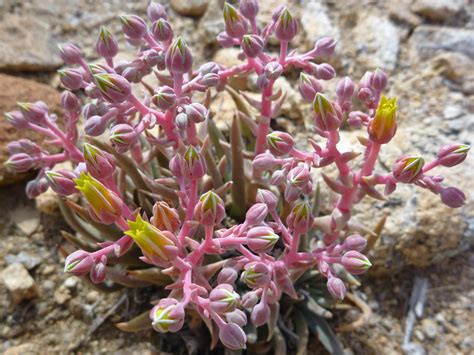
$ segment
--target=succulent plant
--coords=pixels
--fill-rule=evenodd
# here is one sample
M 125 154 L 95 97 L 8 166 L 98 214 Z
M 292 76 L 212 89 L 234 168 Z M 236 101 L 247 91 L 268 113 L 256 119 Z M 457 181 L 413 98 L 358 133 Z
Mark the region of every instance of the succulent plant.
M 65 90 L 61 96 L 62 118 L 50 113 L 44 102 L 18 103 L 19 109 L 5 116 L 17 129 L 30 129 L 47 136 L 50 144 L 63 148 L 56 154 L 24 138 L 8 145 L 11 156 L 6 165 L 16 172 L 38 169 L 38 176 L 27 184 L 27 194 L 33 198 L 51 188 L 58 196 L 62 215 L 77 234 L 64 233 L 65 238 L 78 249 L 66 257 L 65 272 L 91 280 L 100 289 L 151 287 L 164 297 L 150 300 L 155 306 L 131 321 L 117 326 L 128 331 L 150 328 L 162 333 L 193 330 L 187 316 L 200 318 L 209 329 L 213 348 L 220 340 L 227 349 L 264 348 L 267 341 L 282 350 L 287 346 L 303 353 L 308 341 L 308 330 L 317 334 L 324 346 L 334 353 L 342 351 L 325 319 L 331 314 L 329 310 L 344 299 L 358 303 L 350 288 L 360 285 L 356 277 L 372 266 L 366 255 L 383 227 L 383 221 L 373 228 L 363 225 L 352 213 L 353 206 L 367 196 L 383 201 L 400 183 L 416 185 L 441 196 L 441 201 L 451 207 L 462 207 L 466 196 L 457 188 L 444 186 L 442 176 L 430 174 L 437 165 L 451 167 L 463 162 L 470 147 L 455 143 L 441 148 L 435 160 L 428 163 L 419 155 L 405 155 L 395 161 L 391 172 L 382 176 L 373 172 L 381 147 L 390 142 L 397 130 L 397 100 L 383 95 L 389 79 L 381 69 L 366 73 L 356 86 L 348 76 L 339 80 L 334 96 L 324 91 L 325 81 L 334 79 L 336 72 L 330 64 L 319 61 L 333 54 L 337 43 L 328 37 L 317 40 L 312 50 L 301 54 L 287 47 L 298 31 L 298 22 L 287 7 L 276 8 L 271 21 L 262 28 L 257 25 L 258 1 L 240 0 L 239 9 L 226 2 L 223 9 L 225 29 L 217 38 L 224 47 L 241 46 L 243 63 L 229 68 L 209 61 L 196 69 L 190 47 L 184 38 L 175 35 L 162 6 L 152 2 L 148 9 L 148 21 L 132 14 L 120 18 L 126 40 L 138 48 L 133 61 L 117 61 L 118 42 L 107 28 L 101 28 L 96 47 L 98 55 L 104 58 L 104 64 L 87 64 L 79 47 L 68 43 L 59 46 L 62 60 L 71 67 L 58 71 Z M 300 71 L 299 90 L 304 100 L 313 104 L 314 132 L 305 148 L 297 145 L 290 133 L 272 130 L 272 120 L 278 115 L 286 95 L 274 89 L 275 82 L 288 71 Z M 238 107 L 228 136 L 219 130 L 208 111 L 212 94 L 227 89 Z M 366 126 L 367 134 L 359 139 L 361 146 L 345 152 L 339 146 L 341 126 Z M 228 82 L 234 76 L 256 74 L 259 100 L 233 89 Z M 321 179 L 337 198 L 323 210 L 319 184 L 314 179 Z M 280 44 L 279 54 L 265 51 L 270 37 L 275 35 Z M 141 79 L 149 75 L 157 77 L 160 86 L 152 87 Z M 196 101 L 195 92 L 205 92 L 203 102 Z M 351 109 L 357 99 L 364 112 Z M 354 163 L 360 155 L 356 149 L 362 147 L 361 163 Z M 57 164 L 69 162 L 69 169 Z

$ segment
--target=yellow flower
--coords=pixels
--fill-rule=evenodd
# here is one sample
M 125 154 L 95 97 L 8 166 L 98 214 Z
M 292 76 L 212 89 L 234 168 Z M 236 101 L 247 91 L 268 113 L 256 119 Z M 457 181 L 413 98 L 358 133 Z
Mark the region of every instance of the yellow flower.
M 370 121 L 368 126 L 368 130 L 371 140 L 372 140 L 380 144 L 384 144 L 389 142 L 395 134 L 397 129 L 396 120 L 396 110 L 397 112 L 396 98 L 390 99 L 384 96 L 382 96 L 374 118 Z

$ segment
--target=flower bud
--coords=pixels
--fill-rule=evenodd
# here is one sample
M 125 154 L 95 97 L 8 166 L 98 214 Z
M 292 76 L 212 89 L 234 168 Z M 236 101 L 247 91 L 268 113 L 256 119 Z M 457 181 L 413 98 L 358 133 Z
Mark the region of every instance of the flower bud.
M 270 309 L 267 303 L 261 302 L 260 301 L 253 309 L 251 313 L 251 320 L 253 324 L 257 327 L 261 326 L 267 323 L 270 317 Z
M 355 250 L 360 252 L 364 250 L 366 248 L 367 244 L 367 240 L 363 237 L 359 235 L 351 235 L 346 238 L 343 244 L 343 248 L 346 250 Z
M 256 0 L 240 0 L 239 3 L 239 10 L 241 14 L 245 17 L 250 20 L 255 19 L 258 13 L 259 9 L 258 1 Z
M 171 87 L 167 86 L 163 86 L 158 90 L 152 98 L 152 102 L 160 109 L 164 111 L 169 109 L 173 107 L 175 105 L 177 97 L 175 92 Z
M 116 40 L 110 31 L 106 28 L 103 25 L 100 30 L 99 36 L 96 43 L 96 50 L 99 56 L 106 58 L 112 58 L 116 56 L 118 52 L 118 44 Z
M 124 152 L 130 148 L 134 144 L 138 141 L 138 135 L 134 128 L 128 124 L 122 123 L 124 124 L 119 124 L 114 126 L 111 130 L 110 140 L 112 144 L 116 147 L 119 152 Z
M 178 113 L 180 114 L 176 115 L 175 120 L 176 127 L 182 132 L 180 133 L 184 133 L 183 131 L 190 127 L 190 121 L 185 113 Z
M 156 227 L 161 230 L 165 231 L 174 232 L 179 228 L 180 224 L 180 219 L 178 214 L 176 210 L 172 208 L 164 201 L 159 201 L 161 202 L 156 202 L 153 208 L 153 215 L 151 219 L 151 223 Z
M 396 103 L 396 98 L 390 99 L 384 96 L 382 96 L 374 118 L 369 122 L 368 127 L 368 132 L 371 140 L 380 144 L 386 144 L 392 139 L 395 134 L 397 129 L 396 118 L 396 112 L 397 108 Z
M 25 153 L 19 153 L 12 155 L 5 163 L 5 165 L 8 169 L 17 173 L 21 173 L 26 172 L 36 167 L 36 160 L 32 157 L 29 155 Z
M 105 132 L 107 121 L 102 119 L 102 117 L 96 115 L 89 118 L 88 118 L 85 124 L 84 129 L 84 130 L 87 135 L 94 136 L 99 136 Z
M 244 327 L 247 323 L 247 317 L 245 313 L 239 309 L 235 309 L 234 311 L 226 313 L 225 317 L 226 317 L 227 322 L 232 323 L 234 323 L 241 327 Z
M 225 216 L 225 210 L 224 203 L 220 197 L 214 192 L 211 190 L 202 195 L 198 203 L 195 208 L 194 213 L 196 220 L 205 225 L 209 226 L 213 226 L 220 223 Z
M 93 265 L 90 271 L 90 278 L 93 283 L 96 284 L 103 282 L 105 280 L 106 276 L 107 257 L 106 255 L 102 255 L 99 261 L 93 264 Z
M 276 209 L 278 203 L 278 199 L 275 195 L 274 193 L 269 190 L 263 189 L 258 189 L 256 197 L 256 202 L 258 203 L 262 203 L 266 204 L 269 210 L 272 211 Z
M 276 156 L 283 156 L 287 154 L 292 150 L 294 145 L 294 141 L 290 134 L 283 132 L 279 131 L 275 131 L 269 134 L 268 134 L 266 138 L 268 146 L 272 154 Z
M 209 299 L 212 310 L 220 314 L 234 311 L 240 300 L 239 294 L 233 290 L 233 287 L 229 284 L 220 284 L 210 292 Z
M 268 213 L 268 207 L 263 203 L 257 203 L 252 206 L 249 209 L 246 214 L 246 218 L 245 220 L 248 225 L 259 225 L 264 222 L 265 219 Z
M 283 184 L 286 180 L 287 174 L 282 170 L 275 170 L 272 174 L 269 180 L 269 184 L 275 186 L 279 186 Z
M 172 28 L 170 24 L 166 19 L 161 18 L 153 22 L 152 28 L 151 30 L 153 35 L 158 41 L 163 42 L 168 42 L 172 40 L 173 36 L 173 32 Z
M 264 74 L 262 74 L 257 77 L 257 79 L 256 86 L 261 90 L 265 89 L 269 85 L 269 81 L 268 77 Z
M 264 66 L 264 72 L 266 77 L 271 80 L 275 80 L 279 78 L 283 72 L 283 68 L 281 64 L 277 62 L 273 61 Z
M 99 74 L 93 75 L 94 81 L 97 87 L 106 101 L 117 104 L 124 102 L 130 95 L 131 93 L 131 86 L 129 82 L 123 77 L 119 75 L 115 74 L 107 74 Z
M 204 75 L 199 81 L 200 84 L 205 86 L 208 87 L 212 87 L 216 86 L 220 83 L 220 79 L 218 74 L 216 73 L 211 73 Z
M 256 35 L 244 35 L 242 38 L 241 43 L 241 47 L 243 51 L 247 57 L 254 58 L 256 57 L 263 51 L 264 43 L 261 37 Z
M 448 188 L 443 188 L 440 192 L 441 200 L 444 204 L 452 208 L 458 208 L 463 206 L 465 202 L 466 197 L 464 193 L 459 189 L 455 187 L 446 187 Z
M 310 75 L 308 75 L 301 71 L 300 75 L 299 86 L 298 85 L 299 91 L 304 100 L 308 102 L 313 102 L 317 92 L 322 92 L 322 86 L 319 81 Z
M 360 111 L 353 111 L 351 112 L 350 112 L 348 117 L 347 122 L 350 126 L 357 127 L 363 124 L 363 122 L 367 122 L 369 120 L 369 116 L 366 114 Z
M 438 161 L 441 166 L 452 167 L 457 165 L 463 162 L 466 158 L 469 150 L 470 150 L 470 146 L 461 144 L 447 144 L 442 147 L 439 151 L 437 155 Z
M 64 91 L 61 95 L 61 105 L 64 110 L 70 112 L 78 112 L 80 108 L 80 104 L 79 100 L 76 95 L 69 91 Z
M 219 273 L 217 277 L 217 280 L 218 284 L 232 284 L 236 281 L 238 277 L 238 273 L 237 272 L 234 268 L 230 267 L 224 267 Z
M 270 170 L 278 163 L 274 156 L 270 153 L 269 152 L 265 152 L 257 155 L 252 162 L 253 167 L 260 170 Z
M 47 179 L 42 178 L 38 179 L 38 178 L 28 182 L 25 189 L 26 194 L 28 198 L 32 199 L 37 197 L 43 193 L 47 190 L 49 186 L 46 180 Z
M 222 32 L 218 34 L 216 39 L 220 46 L 224 48 L 229 48 L 233 46 L 234 46 L 234 39 L 231 37 L 225 32 Z
M 153 1 L 151 1 L 147 8 L 147 15 L 149 19 L 153 22 L 158 20 L 161 19 L 167 19 L 167 14 L 165 9 L 163 5 L 160 4 Z
M 207 74 L 218 74 L 219 70 L 219 65 L 213 62 L 209 62 L 204 64 L 198 69 L 198 72 L 203 76 L 205 76 Z
M 319 65 L 315 65 L 315 73 L 314 73 L 317 78 L 323 80 L 330 80 L 335 77 L 336 74 L 334 69 L 330 64 L 324 63 Z
M 144 37 L 147 31 L 147 26 L 143 19 L 135 15 L 127 15 L 123 16 L 119 16 L 122 24 L 122 29 L 125 35 L 130 38 L 134 40 L 138 40 Z
M 333 39 L 329 37 L 323 37 L 317 41 L 315 45 L 316 53 L 319 56 L 327 57 L 332 55 L 334 53 L 336 45 L 336 41 Z
M 304 201 L 299 201 L 301 202 L 296 203 L 286 221 L 288 227 L 298 233 L 306 234 L 311 228 L 314 222 L 314 218 L 311 212 L 311 207 L 309 203 Z
M 195 123 L 199 123 L 204 121 L 207 117 L 208 115 L 208 111 L 205 106 L 199 103 L 192 103 L 190 104 L 185 106 L 185 110 L 186 114 L 191 121 Z
M 246 335 L 240 326 L 235 323 L 227 323 L 220 327 L 219 328 L 219 338 L 225 347 L 231 350 L 237 350 L 246 348 Z
M 20 111 L 13 111 L 11 112 L 7 112 L 4 114 L 9 123 L 13 126 L 18 129 L 23 129 L 28 128 L 29 124 L 29 123 L 24 116 Z
M 93 259 L 88 252 L 81 250 L 77 250 L 71 254 L 66 258 L 65 263 L 64 272 L 72 274 L 76 276 L 84 276 L 89 272 L 93 265 Z
M 83 77 L 82 73 L 79 69 L 71 68 L 66 68 L 68 69 L 58 70 L 58 72 L 61 84 L 65 87 L 70 90 L 76 90 L 80 89 L 83 85 Z
M 161 333 L 174 332 L 179 331 L 182 327 L 184 323 L 185 311 L 182 305 L 176 299 L 170 298 L 165 298 L 160 301 L 150 312 L 150 317 L 152 321 L 152 327 L 157 331 Z
M 49 183 L 49 185 L 56 194 L 63 196 L 68 196 L 76 192 L 77 192 L 75 182 L 72 180 L 78 177 L 71 171 L 63 169 L 59 169 L 54 171 L 45 171 L 46 178 Z
M 258 288 L 263 287 L 269 283 L 271 279 L 270 271 L 268 267 L 262 262 L 253 262 L 245 265 L 245 269 L 241 275 L 241 281 L 245 283 L 248 286 L 252 288 Z
M 123 201 L 118 196 L 89 174 L 81 173 L 80 177 L 73 180 L 76 185 L 76 189 L 79 190 L 87 201 L 91 217 L 95 220 L 103 224 L 111 224 L 118 220 L 122 216 L 123 206 Z
M 259 299 L 255 291 L 249 291 L 243 295 L 241 305 L 246 309 L 251 309 L 258 303 Z
M 124 233 L 133 238 L 136 244 L 137 244 L 148 261 L 156 265 L 165 265 L 176 257 L 178 252 L 178 249 L 176 245 L 176 237 L 170 232 L 160 230 L 150 223 L 142 219 L 142 217 L 138 214 L 135 221 L 127 220 L 130 229 Z
M 226 2 L 225 1 L 223 9 L 223 14 L 225 25 L 225 30 L 229 36 L 235 38 L 239 38 L 246 34 L 247 30 L 247 22 L 238 12 L 233 6 Z
M 20 139 L 17 141 L 13 141 L 9 143 L 8 142 L 7 149 L 9 153 L 9 154 L 13 155 L 19 153 L 25 153 L 32 156 L 38 155 L 42 153 L 42 148 L 35 143 L 28 139 Z
M 33 103 L 29 103 L 19 102 L 18 105 L 21 112 L 26 120 L 32 123 L 39 123 L 43 121 L 48 113 L 48 108 L 44 102 L 40 101 L 37 101 Z
M 369 85 L 375 90 L 379 92 L 381 91 L 387 86 L 388 78 L 385 72 L 384 72 L 380 69 L 377 68 L 370 76 L 369 79 Z
M 281 12 L 277 21 L 275 25 L 275 36 L 281 41 L 285 41 L 289 42 L 294 38 L 297 32 L 298 26 L 297 20 L 293 17 L 289 10 L 285 7 Z
M 336 277 L 330 277 L 328 280 L 327 284 L 327 288 L 331 295 L 337 299 L 342 300 L 344 299 L 347 292 L 346 288 L 342 280 Z
M 98 179 L 105 179 L 113 175 L 115 168 L 115 163 L 114 159 L 112 155 L 88 143 L 84 143 L 83 148 L 83 152 L 84 160 L 86 164 L 87 170 L 92 176 Z
M 422 173 L 422 169 L 425 163 L 424 159 L 420 156 L 414 155 L 406 155 L 397 159 L 394 164 L 392 168 L 392 172 L 393 176 L 398 182 L 407 183 L 411 183 L 418 179 Z
M 300 189 L 302 189 L 307 185 L 311 178 L 311 176 L 310 172 L 308 168 L 305 164 L 299 164 L 299 165 L 289 171 L 288 176 L 287 175 L 288 182 L 291 186 L 296 187 Z
M 260 227 L 255 227 L 249 230 L 247 234 L 247 238 L 246 243 L 251 250 L 256 253 L 266 253 L 270 251 L 279 240 L 279 236 L 274 232 L 272 228 L 268 227 L 258 226 Z
M 338 129 L 341 123 L 341 114 L 336 108 L 329 100 L 327 97 L 318 92 L 315 96 L 313 103 L 313 107 L 315 114 L 315 126 L 323 131 L 333 131 Z
M 69 43 L 58 44 L 59 53 L 61 58 L 64 62 L 66 64 L 70 65 L 81 64 L 82 60 L 82 54 L 80 49 L 76 45 Z
M 182 170 L 183 175 L 190 179 L 195 180 L 200 178 L 204 176 L 207 168 L 206 164 L 205 159 L 199 151 L 195 147 L 190 145 L 186 151 L 184 155 Z
M 287 184 L 285 188 L 284 195 L 284 200 L 289 202 L 293 202 L 297 200 L 300 196 L 302 192 L 303 191 L 299 188 L 290 184 Z
M 345 101 L 350 100 L 354 93 L 355 87 L 353 82 L 349 77 L 345 77 L 339 81 L 336 88 L 336 93 L 338 97 L 341 101 Z
M 193 61 L 191 53 L 186 43 L 182 37 L 178 37 L 171 45 L 168 49 L 165 60 L 167 69 L 174 74 L 183 74 L 189 71 L 192 67 Z
M 355 275 L 361 274 L 367 271 L 372 265 L 366 256 L 355 250 L 352 250 L 345 253 L 342 258 L 341 263 L 348 272 Z

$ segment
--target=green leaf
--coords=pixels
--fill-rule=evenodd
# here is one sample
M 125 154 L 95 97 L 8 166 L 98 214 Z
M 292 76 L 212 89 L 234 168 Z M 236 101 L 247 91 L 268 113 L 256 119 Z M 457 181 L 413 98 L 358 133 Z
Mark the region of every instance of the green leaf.
M 235 116 L 232 123 L 231 132 L 231 143 L 232 165 L 232 179 L 233 183 L 232 192 L 232 198 L 231 213 L 232 217 L 239 221 L 243 220 L 245 216 L 247 206 L 246 195 L 246 179 L 244 169 L 244 159 L 242 153 L 242 146 L 241 133 L 239 125 L 239 119 Z
M 338 340 L 325 319 L 312 313 L 305 313 L 304 315 L 307 321 L 309 329 L 313 332 L 317 334 L 321 343 L 325 348 L 328 352 L 334 355 L 344 355 L 343 345 Z

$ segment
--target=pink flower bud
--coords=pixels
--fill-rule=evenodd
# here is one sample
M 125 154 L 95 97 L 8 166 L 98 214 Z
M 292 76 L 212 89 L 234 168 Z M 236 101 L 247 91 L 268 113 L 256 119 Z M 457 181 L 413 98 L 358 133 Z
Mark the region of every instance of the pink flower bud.
M 10 112 L 7 112 L 4 114 L 9 123 L 13 126 L 18 129 L 21 129 L 28 128 L 29 124 L 29 122 L 28 122 L 20 111 L 14 111 Z
M 327 288 L 331 295 L 337 299 L 342 300 L 344 299 L 347 292 L 346 288 L 342 280 L 336 277 L 330 277 L 328 280 L 327 284 Z
M 251 313 L 251 320 L 253 324 L 257 327 L 261 326 L 267 323 L 270 317 L 270 309 L 267 303 L 261 302 L 260 301 L 253 309 Z
M 234 323 L 241 327 L 244 327 L 247 323 L 247 317 L 245 313 L 239 309 L 235 309 L 234 311 L 226 313 L 225 317 L 226 317 L 227 322 L 232 323 Z
M 236 307 L 240 301 L 240 297 L 238 293 L 234 291 L 232 286 L 229 284 L 220 284 L 210 292 L 209 298 L 210 304 L 209 304 L 213 311 L 217 313 L 221 314 L 234 311 Z
M 204 76 L 207 74 L 218 74 L 219 70 L 219 65 L 213 62 L 209 62 L 204 64 L 199 68 L 198 72 L 203 76 Z
M 225 1 L 223 9 L 223 14 L 225 26 L 226 31 L 229 36 L 235 38 L 239 38 L 246 34 L 247 30 L 247 22 L 238 12 L 233 6 L 226 2 Z
M 284 195 L 284 200 L 288 201 L 289 202 L 293 202 L 297 200 L 300 196 L 302 192 L 301 189 L 290 184 L 287 184 L 285 188 Z
M 132 145 L 136 143 L 138 139 L 138 135 L 134 128 L 128 124 L 119 124 L 114 126 L 111 130 L 110 141 L 119 152 L 124 152 L 129 149 Z
M 323 37 L 316 42 L 315 47 L 316 51 L 316 55 L 326 57 L 330 56 L 334 53 L 336 45 L 336 41 L 333 39 L 329 37 Z
M 112 58 L 116 56 L 118 52 L 118 44 L 116 40 L 110 31 L 106 28 L 103 25 L 100 30 L 99 36 L 96 43 L 96 50 L 99 55 L 105 58 Z
M 220 79 L 218 74 L 216 73 L 211 73 L 204 75 L 199 81 L 200 84 L 205 86 L 208 87 L 212 87 L 216 86 L 220 83 Z
M 369 80 L 370 87 L 379 92 L 383 90 L 387 85 L 388 81 L 388 78 L 385 72 L 378 68 L 370 75 Z
M 32 199 L 37 197 L 43 193 L 47 190 L 49 186 L 46 180 L 47 179 L 42 178 L 40 179 L 36 179 L 28 182 L 25 189 L 26 194 L 28 198 Z
M 257 79 L 256 86 L 261 90 L 262 90 L 267 87 L 268 87 L 269 83 L 269 79 L 268 78 L 265 74 L 262 74 L 257 77 Z
M 322 92 L 322 86 L 319 81 L 310 75 L 306 74 L 302 72 L 300 74 L 299 87 L 298 85 L 299 91 L 304 100 L 308 102 L 313 102 L 317 92 Z
M 190 127 L 191 127 L 190 121 L 185 113 L 179 113 L 175 118 L 175 123 L 177 128 L 181 131 L 183 131 Z
M 114 159 L 112 155 L 88 143 L 83 143 L 83 153 L 84 159 L 88 172 L 94 177 L 98 179 L 105 179 L 113 175 L 115 171 L 115 163 Z
M 367 271 L 372 265 L 366 256 L 355 250 L 352 250 L 345 253 L 342 258 L 341 263 L 348 272 L 355 275 L 361 274 Z
M 247 238 L 246 243 L 251 250 L 256 253 L 266 253 L 270 251 L 279 240 L 279 236 L 274 232 L 272 228 L 260 226 L 261 227 L 255 227 L 249 230 L 247 234 Z
M 288 182 L 291 185 L 298 188 L 302 189 L 307 185 L 311 178 L 311 175 L 309 170 L 306 164 L 299 164 L 299 165 L 292 169 L 290 171 L 287 176 Z
M 336 74 L 334 69 L 330 64 L 324 63 L 319 65 L 315 65 L 315 73 L 314 73 L 317 78 L 323 80 L 330 80 L 335 77 Z
M 290 134 L 283 132 L 279 131 L 275 131 L 269 134 L 268 134 L 266 138 L 268 146 L 272 154 L 276 156 L 283 156 L 287 154 L 292 150 L 294 145 L 294 141 Z
M 167 69 L 174 74 L 183 74 L 189 71 L 192 67 L 193 61 L 191 53 L 186 43 L 182 37 L 178 37 L 171 45 L 168 49 L 165 60 Z
M 207 168 L 206 164 L 205 159 L 199 151 L 194 146 L 189 146 L 184 155 L 183 160 L 182 171 L 183 175 L 190 179 L 198 179 L 204 176 Z
M 35 143 L 28 139 L 19 139 L 18 141 L 14 141 L 10 142 L 7 146 L 8 153 L 12 155 L 19 153 L 25 153 L 32 156 L 38 155 L 42 152 L 42 148 Z
M 459 189 L 455 187 L 446 187 L 448 188 L 443 188 L 440 192 L 441 200 L 444 204 L 452 208 L 457 208 L 462 207 L 465 203 L 466 197 L 464 193 Z
M 104 133 L 106 128 L 107 122 L 107 121 L 102 119 L 101 117 L 96 115 L 89 118 L 87 120 L 84 127 L 84 130 L 87 135 L 94 136 L 98 136 Z
M 18 105 L 22 114 L 26 120 L 32 123 L 41 123 L 45 119 L 48 112 L 48 108 L 44 102 L 40 101 L 36 101 L 35 103 L 29 103 L 19 102 Z
M 68 89 L 71 90 L 77 90 L 81 88 L 83 84 L 83 77 L 82 73 L 79 69 L 71 68 L 70 68 L 62 70 L 58 70 L 59 77 L 62 85 Z
M 418 179 L 422 174 L 422 169 L 424 165 L 425 161 L 421 156 L 413 155 L 406 155 L 397 159 L 394 164 L 392 168 L 392 172 L 393 176 L 398 182 L 407 183 L 411 183 Z
M 247 57 L 254 58 L 256 57 L 263 51 L 264 43 L 260 36 L 254 35 L 244 35 L 242 38 L 241 43 L 241 47 L 243 51 Z
M 82 60 L 82 54 L 80 49 L 76 45 L 69 43 L 58 44 L 59 53 L 61 58 L 64 62 L 66 64 L 70 65 L 81 64 Z
M 275 80 L 279 78 L 283 72 L 283 68 L 281 64 L 275 61 L 273 61 L 264 66 L 264 72 L 266 77 L 271 80 Z
M 274 156 L 270 153 L 269 152 L 265 152 L 260 154 L 256 156 L 252 162 L 253 167 L 257 169 L 264 170 L 269 170 L 271 169 L 278 163 Z
M 258 13 L 259 9 L 258 1 L 256 0 L 240 0 L 239 3 L 239 10 L 242 15 L 248 19 L 255 19 Z
M 296 203 L 286 221 L 288 227 L 296 232 L 304 234 L 308 232 L 311 228 L 314 222 L 314 218 L 311 211 L 311 207 L 309 203 L 304 201 L 299 201 L 301 202 Z
M 364 250 L 366 248 L 367 244 L 367 240 L 363 237 L 359 235 L 351 235 L 346 238 L 343 244 L 343 248 L 346 250 L 355 250 L 360 252 Z
M 347 121 L 348 124 L 354 127 L 357 127 L 361 125 L 369 120 L 369 116 L 366 114 L 360 111 L 353 111 L 349 113 L 349 115 Z
M 270 271 L 268 267 L 262 262 L 253 262 L 245 265 L 245 269 L 241 275 L 241 281 L 251 288 L 258 288 L 263 287 L 269 283 L 271 279 Z
M 293 17 L 289 10 L 285 7 L 281 12 L 275 24 L 275 36 L 281 41 L 285 41 L 289 42 L 294 38 L 297 32 L 298 26 L 297 20 Z
M 76 95 L 69 91 L 64 91 L 61 95 L 61 105 L 64 110 L 70 112 L 78 112 L 80 107 L 80 103 L 79 100 Z
M 327 97 L 318 92 L 315 96 L 313 103 L 313 107 L 315 114 L 315 126 L 319 129 L 323 131 L 333 131 L 338 129 L 342 121 L 341 112 L 331 103 Z
M 439 151 L 437 155 L 438 160 L 439 164 L 446 167 L 450 167 L 455 166 L 461 163 L 465 160 L 470 149 L 470 146 L 461 144 L 447 144 L 442 147 Z
M 143 69 L 141 69 L 142 74 L 147 74 L 149 73 L 148 69 L 152 67 L 156 66 L 162 61 L 162 57 L 161 52 L 158 51 L 153 49 L 149 49 L 151 50 L 144 51 L 142 54 L 142 59 L 145 65 Z
M 119 75 L 115 74 L 97 74 L 93 75 L 94 81 L 101 94 L 107 102 L 118 104 L 123 102 L 130 96 L 131 92 L 131 86 L 129 82 L 123 77 Z
M 73 179 L 77 178 L 77 175 L 70 171 L 63 169 L 59 169 L 54 171 L 45 171 L 46 178 L 49 183 L 49 185 L 56 194 L 63 196 L 68 196 L 76 192 L 77 192 Z
M 168 110 L 174 106 L 176 102 L 177 97 L 175 92 L 171 87 L 167 86 L 163 86 L 158 90 L 152 98 L 152 102 L 160 109 L 164 111 Z
M 248 225 L 260 225 L 265 219 L 268 213 L 268 207 L 263 203 L 257 203 L 250 207 L 246 214 L 246 221 Z
M 96 284 L 100 283 L 104 281 L 106 277 L 106 273 L 107 259 L 106 255 L 102 255 L 99 261 L 93 265 L 90 271 L 90 278 L 93 283 Z
M 199 123 L 204 121 L 207 117 L 208 115 L 208 111 L 205 106 L 199 103 L 192 103 L 190 104 L 185 106 L 185 110 L 186 114 L 191 121 L 195 123 Z
M 256 197 L 256 202 L 258 203 L 262 203 L 266 204 L 269 210 L 272 211 L 276 209 L 278 203 L 278 199 L 275 195 L 274 193 L 269 190 L 263 189 L 258 189 Z
M 217 277 L 217 280 L 218 284 L 232 284 L 236 281 L 238 277 L 238 273 L 237 272 L 234 268 L 230 267 L 224 267 L 219 273 Z
M 246 335 L 240 326 L 235 323 L 227 323 L 219 328 L 219 338 L 225 347 L 231 350 L 237 350 L 246 348 Z
M 342 101 L 350 100 L 354 93 L 355 87 L 353 81 L 348 77 L 344 77 L 343 79 L 338 82 L 336 89 L 336 93 L 339 99 Z
M 144 37 L 147 31 L 147 26 L 143 19 L 135 15 L 125 15 L 120 17 L 122 25 L 122 29 L 125 35 L 130 38 L 134 40 L 138 40 Z
M 70 273 L 76 276 L 83 276 L 87 274 L 91 269 L 93 265 L 93 259 L 88 252 L 82 250 L 78 250 L 66 257 L 64 272 Z
M 234 39 L 231 37 L 225 32 L 220 32 L 222 33 L 219 33 L 216 39 L 220 46 L 224 48 L 229 48 L 233 46 L 234 44 Z
M 165 8 L 160 4 L 153 1 L 152 0 L 147 8 L 147 15 L 150 20 L 154 22 L 160 19 L 167 19 L 167 14 Z
M 241 305 L 246 309 L 251 309 L 258 303 L 259 299 L 255 291 L 249 291 L 243 295 Z
M 36 160 L 29 155 L 24 153 L 18 153 L 13 155 L 5 162 L 5 166 L 10 170 L 15 172 L 20 173 L 26 172 L 36 167 Z
M 219 224 L 225 216 L 225 208 L 224 204 L 222 200 L 216 193 L 211 190 L 202 195 L 198 203 L 195 208 L 194 213 L 196 220 L 205 225 L 212 226 Z
M 153 35 L 158 41 L 163 42 L 168 42 L 172 40 L 173 36 L 173 32 L 172 28 L 170 24 L 166 19 L 161 18 L 153 22 L 152 28 L 151 30 Z
M 150 312 L 150 317 L 152 321 L 152 327 L 157 331 L 161 333 L 174 332 L 179 331 L 182 327 L 184 323 L 185 313 L 183 306 L 176 299 L 170 298 L 165 298 L 160 301 Z
M 158 201 L 160 202 L 156 202 L 153 208 L 153 215 L 151 219 L 151 222 L 154 226 L 163 231 L 175 232 L 179 227 L 181 223 L 178 213 L 175 209 L 170 207 L 167 203 L 163 201 Z

